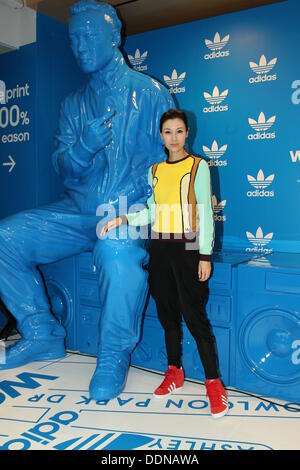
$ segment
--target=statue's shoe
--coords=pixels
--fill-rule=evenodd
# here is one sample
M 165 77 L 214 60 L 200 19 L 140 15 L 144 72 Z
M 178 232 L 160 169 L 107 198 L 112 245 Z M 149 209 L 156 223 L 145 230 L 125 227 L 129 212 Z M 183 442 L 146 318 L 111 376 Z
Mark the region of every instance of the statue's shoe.
M 118 396 L 123 390 L 125 386 L 130 360 L 130 354 L 126 352 L 102 352 L 99 355 L 96 369 L 91 381 L 89 389 L 91 398 L 97 400 L 109 400 Z
M 0 352 L 0 370 L 10 369 L 20 367 L 34 361 L 48 361 L 62 358 L 66 356 L 64 341 L 62 338 L 56 339 L 40 339 L 30 340 L 21 338 L 16 344 L 12 345 Z

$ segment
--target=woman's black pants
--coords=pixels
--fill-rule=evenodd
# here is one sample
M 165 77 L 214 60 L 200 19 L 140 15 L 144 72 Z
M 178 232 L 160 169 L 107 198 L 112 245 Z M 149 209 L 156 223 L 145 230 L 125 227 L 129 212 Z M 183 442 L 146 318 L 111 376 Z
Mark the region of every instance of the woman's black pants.
M 206 379 L 219 378 L 217 349 L 215 339 L 205 309 L 208 293 L 208 281 L 199 281 L 198 276 L 199 252 L 195 250 L 186 250 L 185 242 L 173 242 L 161 240 L 151 240 L 149 274 L 150 292 L 156 304 L 159 320 L 164 330 L 168 364 L 181 367 L 182 349 L 181 351 L 182 338 L 181 313 L 188 328 L 196 342 Z

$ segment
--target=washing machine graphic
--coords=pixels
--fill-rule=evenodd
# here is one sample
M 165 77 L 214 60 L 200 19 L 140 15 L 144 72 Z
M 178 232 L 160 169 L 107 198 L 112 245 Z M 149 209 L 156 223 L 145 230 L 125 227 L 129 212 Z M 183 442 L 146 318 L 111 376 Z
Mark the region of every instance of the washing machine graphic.
M 288 253 L 275 253 L 256 260 L 238 265 L 236 315 L 236 345 L 237 351 L 235 365 L 235 384 L 236 388 L 286 400 L 296 403 L 300 403 L 300 254 Z

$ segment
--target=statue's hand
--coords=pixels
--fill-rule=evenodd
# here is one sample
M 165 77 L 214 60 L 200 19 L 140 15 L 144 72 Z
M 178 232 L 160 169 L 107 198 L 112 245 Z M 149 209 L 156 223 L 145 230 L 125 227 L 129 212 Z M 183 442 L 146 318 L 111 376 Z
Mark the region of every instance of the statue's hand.
M 110 144 L 112 139 L 111 120 L 115 112 L 111 112 L 106 114 L 101 118 L 96 118 L 87 122 L 84 127 L 82 134 L 81 139 L 85 147 L 87 147 L 91 152 L 95 153 L 103 149 Z

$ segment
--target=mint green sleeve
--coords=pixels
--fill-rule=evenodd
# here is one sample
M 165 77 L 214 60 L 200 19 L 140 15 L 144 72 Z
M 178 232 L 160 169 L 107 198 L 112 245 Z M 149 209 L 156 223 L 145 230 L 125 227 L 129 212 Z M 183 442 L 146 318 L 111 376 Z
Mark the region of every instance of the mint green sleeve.
M 147 207 L 139 212 L 131 213 L 126 214 L 127 219 L 129 225 L 138 226 L 142 226 L 147 225 L 154 222 L 155 214 L 155 205 L 153 193 L 153 184 L 152 167 L 150 167 L 148 173 L 148 185 L 152 188 L 152 192 L 151 196 L 147 199 Z
M 206 161 L 202 159 L 199 164 L 195 179 L 194 186 L 195 193 L 197 204 L 199 235 L 199 249 L 200 255 L 211 255 L 213 250 L 215 233 L 213 209 L 212 204 L 212 196 L 210 170 Z

